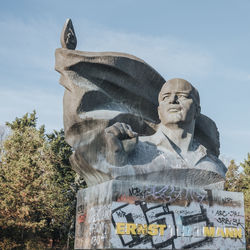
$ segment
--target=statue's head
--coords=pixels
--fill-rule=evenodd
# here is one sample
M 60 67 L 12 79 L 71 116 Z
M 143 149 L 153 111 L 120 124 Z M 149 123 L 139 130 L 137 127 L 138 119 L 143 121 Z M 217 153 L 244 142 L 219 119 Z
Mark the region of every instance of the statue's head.
M 170 124 L 188 124 L 194 121 L 200 113 L 200 100 L 198 91 L 187 81 L 183 79 L 178 78 L 174 78 L 166 82 L 163 86 L 159 94 L 158 101 L 159 101 L 158 112 L 161 123 L 165 125 Z

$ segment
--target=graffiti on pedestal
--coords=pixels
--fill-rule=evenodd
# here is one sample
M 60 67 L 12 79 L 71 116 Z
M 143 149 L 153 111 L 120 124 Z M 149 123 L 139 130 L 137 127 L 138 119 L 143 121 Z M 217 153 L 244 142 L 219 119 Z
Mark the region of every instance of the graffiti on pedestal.
M 201 203 L 206 200 L 208 199 L 208 195 L 206 191 L 202 190 L 197 191 L 197 190 L 188 189 L 184 189 L 177 187 L 175 187 L 170 185 L 166 185 L 161 187 L 154 186 L 144 189 L 140 187 L 136 186 L 129 188 L 129 196 L 132 197 L 132 196 L 136 197 L 141 200 L 141 199 L 154 201 L 154 202 L 158 201 L 166 203 L 172 203 L 178 200 L 184 200 L 195 201 Z
M 117 222 L 120 223 L 122 222 L 134 225 L 138 222 L 141 225 L 165 225 L 164 231 L 167 232 L 167 221 L 170 222 L 170 220 L 174 226 L 175 224 L 173 212 L 169 211 L 167 204 L 166 206 L 159 205 L 155 206 L 151 206 L 143 202 L 137 201 L 135 205 L 127 204 L 122 205 L 112 210 L 112 223 L 115 228 L 117 227 Z M 152 237 L 153 235 L 148 234 L 148 227 L 146 230 L 144 226 L 143 227 L 144 230 L 141 235 L 137 234 L 134 234 L 134 230 L 131 226 L 129 231 L 133 230 L 131 235 L 130 232 L 126 232 L 124 235 L 120 234 L 119 236 L 123 246 L 127 246 L 131 247 L 136 246 L 140 244 L 145 244 L 149 242 L 151 243 L 152 247 L 157 248 L 164 247 L 170 245 L 174 246 L 173 240 L 176 236 L 175 232 L 172 237 L 166 238 L 166 240 L 161 240 L 162 237 Z
M 113 203 L 112 210 L 112 223 L 120 239 L 122 246 L 131 248 L 140 245 L 150 244 L 152 248 L 163 248 L 169 246 L 175 249 L 175 240 L 178 235 L 178 226 L 175 219 L 174 211 L 169 210 L 172 207 L 166 204 L 157 205 L 140 201 L 136 201 L 135 204 L 131 204 Z M 212 226 L 207 216 L 206 210 L 200 204 L 200 213 L 180 216 L 182 226 L 199 225 Z M 185 248 L 200 246 L 205 242 L 212 240 L 206 237 L 195 238 L 195 241 L 190 244 L 181 246 Z
M 103 245 L 103 242 L 109 238 L 110 232 L 110 226 L 111 206 L 107 205 L 93 206 L 88 209 L 84 209 L 84 205 L 82 203 L 81 205 L 77 207 L 77 221 L 76 234 L 76 238 L 80 238 L 84 236 L 88 236 L 89 244 L 95 248 L 98 246 Z
M 100 248 L 113 249 L 179 249 L 202 248 L 214 249 L 223 246 L 237 249 L 245 245 L 244 234 L 244 210 L 243 203 L 235 194 L 231 194 L 227 192 L 220 194 L 207 190 L 187 190 L 176 187 L 164 186 L 153 186 L 147 187 L 132 185 L 121 191 L 116 189 L 108 203 L 87 203 L 85 200 L 77 205 L 76 235 L 76 244 L 81 249 L 96 249 Z

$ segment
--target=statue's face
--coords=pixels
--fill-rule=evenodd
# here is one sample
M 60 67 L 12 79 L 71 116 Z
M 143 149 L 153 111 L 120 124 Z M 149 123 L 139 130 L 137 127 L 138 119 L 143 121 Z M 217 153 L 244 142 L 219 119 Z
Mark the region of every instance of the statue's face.
M 196 103 L 194 101 L 192 93 L 193 89 L 192 85 L 188 82 L 182 79 L 173 79 L 164 84 L 159 95 L 159 105 L 158 110 L 159 116 L 161 123 L 165 125 L 170 124 L 186 124 L 190 123 L 195 120 L 198 111 Z

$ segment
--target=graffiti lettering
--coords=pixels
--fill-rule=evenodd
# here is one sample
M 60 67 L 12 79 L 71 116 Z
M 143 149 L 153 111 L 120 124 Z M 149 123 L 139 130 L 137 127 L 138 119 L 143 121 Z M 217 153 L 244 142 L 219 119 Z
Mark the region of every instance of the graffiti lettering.
M 129 189 L 129 192 L 130 196 L 134 196 L 142 198 L 145 198 L 145 194 L 147 193 L 147 190 L 142 190 L 138 187 L 131 187 L 133 188 Z
M 116 233 L 119 234 L 123 235 L 124 234 L 129 234 L 138 235 L 142 234 L 146 235 L 147 234 L 153 236 L 160 234 L 162 236 L 164 235 L 164 231 L 167 226 L 165 225 L 160 225 L 152 224 L 146 225 L 148 224 L 141 225 L 143 224 L 125 223 L 116 223 Z
M 128 204 L 120 205 L 112 210 L 112 223 L 120 239 L 123 246 L 127 246 L 132 247 L 137 245 L 150 243 L 153 248 L 159 248 L 167 246 L 172 246 L 174 249 L 174 244 L 173 239 L 176 238 L 176 232 L 174 232 L 172 237 L 168 237 L 170 234 L 169 232 L 170 228 L 168 228 L 166 222 L 168 221 L 171 225 L 175 225 L 175 222 L 173 212 L 168 209 L 167 205 L 161 205 L 153 206 L 141 201 L 138 201 L 134 204 Z M 127 213 L 123 218 L 123 223 L 117 213 L 119 211 Z M 153 235 L 158 235 L 159 231 L 160 233 L 159 238 L 153 237 Z M 126 237 L 127 234 L 131 234 L 130 238 Z M 160 237 L 164 234 L 166 237 Z M 140 221 L 140 224 L 135 222 Z M 131 211 L 135 211 L 132 214 Z M 136 214 L 141 216 L 135 216 Z
M 218 216 L 226 217 L 229 216 L 240 216 L 240 212 L 238 211 L 233 211 L 235 210 L 229 211 L 221 210 L 217 210 L 215 215 Z
M 168 246 L 174 248 L 174 242 L 178 235 L 177 231 L 178 227 L 175 221 L 174 212 L 169 210 L 169 206 L 167 204 L 155 205 L 140 201 L 138 201 L 133 204 L 125 204 L 117 206 L 116 208 L 112 210 L 112 222 L 116 233 L 119 237 L 123 246 L 133 247 L 142 244 L 146 244 L 150 243 L 153 248 L 162 248 Z M 200 213 L 189 215 L 181 215 L 180 218 L 182 223 L 181 225 L 186 227 L 192 224 L 194 231 L 200 230 L 202 233 L 202 226 L 212 226 L 213 224 L 209 222 L 206 211 L 200 204 Z M 199 246 L 210 240 L 209 238 L 200 234 L 200 238 L 192 242 L 192 247 Z M 189 245 L 184 245 L 184 248 L 189 247 Z M 152 237 L 158 235 L 158 238 Z M 130 238 L 126 237 L 130 234 Z
M 207 193 L 208 192 L 200 192 L 193 190 L 189 190 L 183 189 L 168 185 L 164 185 L 166 186 L 160 187 L 160 188 L 155 186 L 148 188 L 144 190 L 138 187 L 133 187 L 129 189 L 129 194 L 130 196 L 123 195 L 119 197 L 119 201 L 123 201 L 127 202 L 127 200 L 132 200 L 130 199 L 132 198 L 128 199 L 128 197 L 135 197 L 145 200 L 155 201 L 159 201 L 167 203 L 172 203 L 178 200 L 183 200 L 196 201 L 200 203 L 204 200 L 208 198 Z
M 219 217 L 215 219 L 217 220 L 217 222 L 223 225 L 227 225 L 238 226 L 242 224 L 240 219 L 233 218 L 233 219 L 223 217 Z
M 117 202 L 124 202 L 133 204 L 137 199 L 136 197 L 124 195 L 122 195 L 117 198 Z
M 242 238 L 242 229 L 240 228 L 226 228 L 216 227 L 218 228 L 212 227 L 204 227 L 203 230 L 204 235 L 206 235 L 208 237 L 223 237 L 238 238 Z

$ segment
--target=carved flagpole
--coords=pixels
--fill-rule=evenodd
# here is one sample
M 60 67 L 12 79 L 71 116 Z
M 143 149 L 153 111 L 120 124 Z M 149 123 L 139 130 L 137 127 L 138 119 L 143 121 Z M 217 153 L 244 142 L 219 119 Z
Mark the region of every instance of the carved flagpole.
M 61 35 L 60 40 L 63 49 L 64 48 L 74 50 L 76 50 L 75 49 L 77 45 L 77 40 L 73 25 L 71 19 L 67 19 L 64 25 Z

